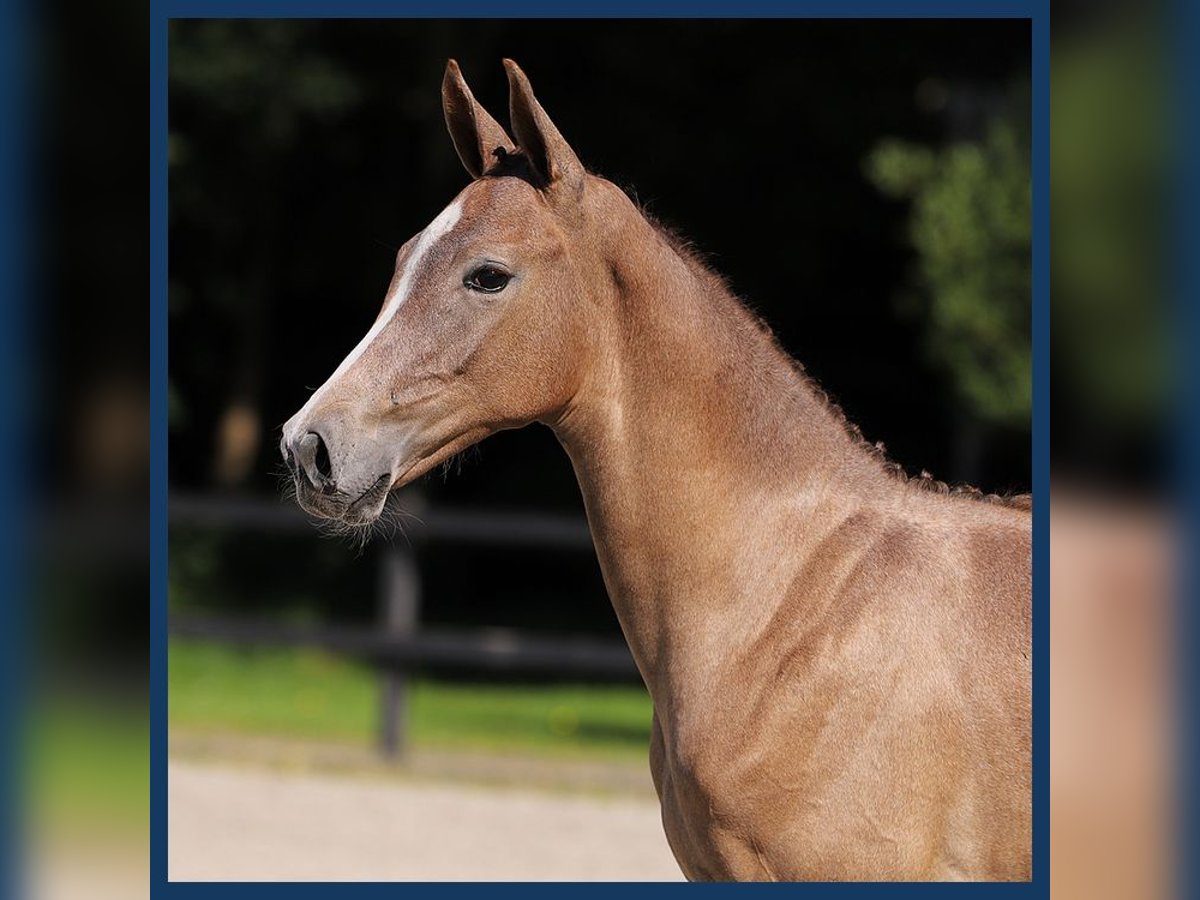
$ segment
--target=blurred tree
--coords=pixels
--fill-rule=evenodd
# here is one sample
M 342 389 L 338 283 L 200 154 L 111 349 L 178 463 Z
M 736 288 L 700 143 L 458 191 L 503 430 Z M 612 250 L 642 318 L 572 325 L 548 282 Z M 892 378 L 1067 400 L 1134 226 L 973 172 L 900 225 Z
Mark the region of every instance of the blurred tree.
M 970 411 L 986 424 L 1027 428 L 1031 410 L 1032 374 L 1031 343 L 1031 192 L 1029 143 L 1018 124 L 1001 118 L 989 124 L 981 141 L 959 141 L 937 149 L 894 139 L 882 141 L 867 159 L 868 176 L 884 193 L 912 202 L 907 234 L 919 257 L 915 288 L 901 295 L 902 304 L 926 320 L 925 344 L 932 360 L 946 371 Z
M 203 114 L 205 128 L 170 131 L 169 156 L 173 210 L 187 210 L 190 216 L 220 224 L 207 235 L 217 243 L 211 250 L 226 264 L 208 269 L 206 284 L 192 287 L 204 293 L 203 301 L 224 320 L 230 333 L 229 355 L 220 361 L 230 369 L 212 447 L 212 477 L 218 485 L 233 486 L 246 481 L 258 459 L 262 434 L 263 335 L 272 307 L 271 249 L 283 232 L 280 210 L 249 206 L 209 189 L 218 173 L 234 170 L 285 197 L 292 189 L 280 161 L 299 141 L 307 123 L 328 125 L 354 108 L 361 98 L 357 82 L 331 55 L 321 52 L 314 36 L 320 23 L 292 20 L 211 20 L 190 23 L 186 33 L 172 28 L 170 80 L 173 103 Z M 195 147 L 192 134 L 252 136 L 221 153 Z M 172 389 L 172 415 L 177 418 L 186 413 L 180 392 Z M 171 297 L 173 312 L 189 298 L 179 285 L 173 285 Z
M 1120 26 L 1056 39 L 1051 69 L 1051 100 L 1054 122 L 1050 146 L 1051 186 L 1051 356 L 1053 361 L 1056 470 L 1070 469 L 1073 477 L 1090 476 L 1132 482 L 1159 477 L 1167 443 L 1165 422 L 1173 401 L 1169 377 L 1182 349 L 1172 338 L 1169 321 L 1170 257 L 1174 249 L 1169 234 L 1171 207 L 1168 176 L 1180 161 L 1172 158 L 1169 75 L 1161 31 L 1145 10 L 1131 10 L 1117 18 Z

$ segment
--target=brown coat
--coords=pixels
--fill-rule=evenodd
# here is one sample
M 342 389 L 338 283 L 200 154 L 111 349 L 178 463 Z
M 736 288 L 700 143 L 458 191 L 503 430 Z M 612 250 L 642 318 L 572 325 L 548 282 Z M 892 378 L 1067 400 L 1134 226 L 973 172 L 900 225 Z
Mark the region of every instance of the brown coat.
M 537 102 L 522 71 L 508 60 L 514 140 L 476 103 L 453 61 L 442 85 L 446 117 L 456 148 L 474 180 L 434 223 L 401 250 L 394 282 L 375 329 L 284 430 L 283 451 L 295 466 L 299 500 L 310 510 L 352 525 L 373 522 L 388 493 L 491 432 L 540 420 L 556 431 L 578 475 L 608 592 L 655 706 L 650 759 L 668 840 L 685 874 L 692 880 L 1029 879 L 1031 850 L 1031 517 L 1024 506 L 935 491 L 892 475 L 720 280 L 652 222 L 614 185 L 587 172 Z

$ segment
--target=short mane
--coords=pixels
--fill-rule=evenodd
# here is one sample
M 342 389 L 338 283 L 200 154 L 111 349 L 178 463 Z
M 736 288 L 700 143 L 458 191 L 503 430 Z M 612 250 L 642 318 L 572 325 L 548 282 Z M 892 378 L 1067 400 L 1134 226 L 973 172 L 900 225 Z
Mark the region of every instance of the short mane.
M 665 223 L 635 200 L 638 210 L 677 255 L 701 275 L 720 284 L 727 295 L 749 314 L 780 360 L 789 366 L 813 395 L 817 397 L 857 448 L 877 463 L 884 472 L 900 482 L 931 493 L 963 497 L 971 500 L 1028 511 L 1032 509 L 1032 495 L 1028 493 L 986 493 L 979 488 L 968 484 L 952 484 L 936 479 L 925 469 L 915 476 L 909 475 L 901 465 L 888 457 L 883 442 L 871 442 L 863 434 L 859 426 L 850 420 L 837 402 L 816 381 L 799 361 L 785 351 L 771 327 L 751 306 L 730 287 L 728 280 L 710 265 L 693 242 Z

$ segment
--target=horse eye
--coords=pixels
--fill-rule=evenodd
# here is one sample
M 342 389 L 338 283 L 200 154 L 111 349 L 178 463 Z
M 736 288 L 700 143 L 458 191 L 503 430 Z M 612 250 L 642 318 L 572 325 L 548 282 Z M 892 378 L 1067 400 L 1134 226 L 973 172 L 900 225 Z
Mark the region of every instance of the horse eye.
M 471 272 L 464 281 L 464 285 L 471 290 L 487 293 L 498 293 L 506 287 L 512 276 L 495 266 L 486 265 L 478 268 Z

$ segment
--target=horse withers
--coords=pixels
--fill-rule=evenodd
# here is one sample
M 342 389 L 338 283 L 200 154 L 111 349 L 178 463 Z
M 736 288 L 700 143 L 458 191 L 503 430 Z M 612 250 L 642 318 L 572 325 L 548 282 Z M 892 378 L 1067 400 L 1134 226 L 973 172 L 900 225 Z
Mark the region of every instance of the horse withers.
M 722 281 L 608 181 L 587 172 L 537 100 L 523 71 L 507 59 L 512 137 L 476 102 L 453 60 L 441 87 L 446 123 L 471 182 L 426 228 L 401 247 L 382 309 L 363 339 L 283 429 L 282 447 L 304 509 L 349 528 L 370 527 L 393 491 L 495 431 L 542 421 L 555 431 L 577 473 L 608 592 L 655 707 L 650 759 L 668 841 L 684 873 L 692 880 L 1023 880 L 1031 875 L 1031 521 L 1028 498 L 981 497 L 903 478 L 860 438 Z

